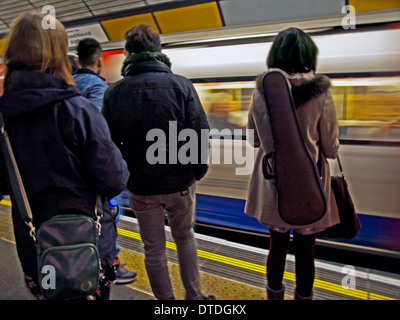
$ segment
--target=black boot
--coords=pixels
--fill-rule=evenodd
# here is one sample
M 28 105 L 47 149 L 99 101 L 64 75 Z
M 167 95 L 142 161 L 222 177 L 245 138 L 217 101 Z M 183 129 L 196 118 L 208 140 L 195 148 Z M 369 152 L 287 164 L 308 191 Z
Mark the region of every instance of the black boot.
M 282 283 L 282 286 L 280 290 L 274 290 L 267 286 L 267 296 L 268 300 L 284 300 L 284 295 L 285 287 Z
M 313 292 L 311 292 L 311 295 L 307 297 L 302 296 L 298 294 L 297 289 L 295 289 L 294 298 L 296 300 L 312 300 L 313 296 Z

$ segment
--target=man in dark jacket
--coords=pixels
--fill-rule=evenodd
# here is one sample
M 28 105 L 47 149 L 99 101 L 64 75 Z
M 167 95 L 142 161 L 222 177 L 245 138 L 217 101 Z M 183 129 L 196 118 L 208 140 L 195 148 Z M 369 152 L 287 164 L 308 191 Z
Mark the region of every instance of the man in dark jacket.
M 186 299 L 204 299 L 200 287 L 196 244 L 193 228 L 194 221 L 196 180 L 200 180 L 207 172 L 208 166 L 206 161 L 208 149 L 208 124 L 206 116 L 192 83 L 184 77 L 173 74 L 170 68 L 171 64 L 167 56 L 161 53 L 160 37 L 150 26 L 141 24 L 126 32 L 125 54 L 127 58 L 124 62 L 122 71 L 124 78 L 110 86 L 105 94 L 102 112 L 108 122 L 113 140 L 121 150 L 131 173 L 128 184 L 131 205 L 138 219 L 142 239 L 144 243 L 146 268 L 154 294 L 159 299 L 174 299 L 165 252 L 164 209 L 168 216 L 173 236 L 177 246 L 182 279 L 186 290 Z M 206 148 L 199 148 L 201 136 L 205 141 Z M 190 153 L 190 162 L 186 155 Z

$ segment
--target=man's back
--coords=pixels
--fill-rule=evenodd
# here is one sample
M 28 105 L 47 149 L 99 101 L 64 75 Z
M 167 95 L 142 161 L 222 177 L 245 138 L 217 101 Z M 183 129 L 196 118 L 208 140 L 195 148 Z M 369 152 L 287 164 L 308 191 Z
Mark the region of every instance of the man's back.
M 207 171 L 208 165 L 199 163 L 202 156 L 198 137 L 206 130 L 206 151 L 208 151 L 208 122 L 194 87 L 188 79 L 173 74 L 170 69 L 171 64 L 168 57 L 161 53 L 161 41 L 158 33 L 150 25 L 140 24 L 127 31 L 124 52 L 127 58 L 124 62 L 122 71 L 124 78 L 111 86 L 105 94 L 102 112 L 108 123 L 113 140 L 121 150 L 131 174 L 127 187 L 129 191 L 130 205 L 139 221 L 141 237 L 144 244 L 146 270 L 155 298 L 162 300 L 175 299 L 169 274 L 165 246 L 164 219 L 166 214 L 170 222 L 171 231 L 179 253 L 179 262 L 181 278 L 186 291 L 186 300 L 199 300 L 205 298 L 201 291 L 196 242 L 193 229 L 195 211 L 196 185 L 195 180 L 200 180 Z
M 206 116 L 193 86 L 189 80 L 183 77 L 173 74 L 167 65 L 160 61 L 165 56 L 160 53 L 147 53 L 132 55 L 126 65 L 126 74 L 125 78 L 112 85 L 106 92 L 104 100 L 103 114 L 108 122 L 114 142 L 120 147 L 130 169 L 132 177 L 128 184 L 128 188 L 131 192 L 139 194 L 165 194 L 184 190 L 196 180 L 202 177 L 207 169 L 207 165 L 197 164 L 201 161 L 198 153 L 198 161 L 186 164 L 180 163 L 177 154 L 186 141 L 178 141 L 178 135 L 184 129 L 192 129 L 197 136 L 196 149 L 200 143 L 201 129 L 209 129 Z

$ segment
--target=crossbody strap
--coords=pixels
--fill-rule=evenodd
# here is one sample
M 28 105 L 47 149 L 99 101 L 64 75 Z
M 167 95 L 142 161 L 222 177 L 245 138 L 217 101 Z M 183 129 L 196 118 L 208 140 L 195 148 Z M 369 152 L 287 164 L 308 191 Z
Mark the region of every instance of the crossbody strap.
M 30 228 L 30 232 L 31 236 L 35 239 L 35 229 L 32 223 L 32 214 L 31 210 L 26 194 L 20 174 L 10 143 L 8 136 L 4 128 L 4 122 L 2 114 L 0 112 L 0 141 L 1 149 L 6 165 L 8 174 L 10 181 L 13 194 L 18 208 L 23 220 Z
M 345 178 L 344 171 L 343 173 L 343 168 L 338 154 L 336 158 L 337 161 L 340 173 L 340 175 L 344 178 Z

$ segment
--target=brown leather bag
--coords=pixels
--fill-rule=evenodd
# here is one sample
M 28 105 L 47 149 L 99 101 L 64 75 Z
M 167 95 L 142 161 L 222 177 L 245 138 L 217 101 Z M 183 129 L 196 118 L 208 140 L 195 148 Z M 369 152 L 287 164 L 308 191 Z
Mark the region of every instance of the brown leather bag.
M 348 186 L 339 157 L 337 157 L 340 173 L 338 176 L 331 176 L 331 187 L 335 196 L 336 201 L 340 218 L 340 223 L 336 225 L 330 227 L 326 229 L 318 234 L 319 237 L 323 237 L 335 239 L 353 239 L 357 235 L 361 228 L 361 224 L 357 215 L 351 196 L 349 192 Z

